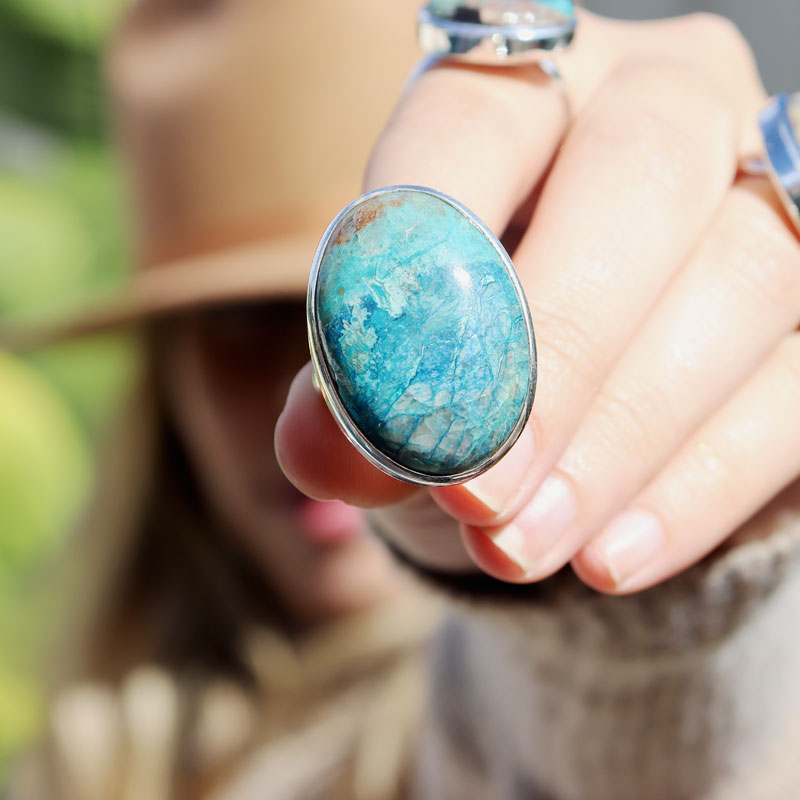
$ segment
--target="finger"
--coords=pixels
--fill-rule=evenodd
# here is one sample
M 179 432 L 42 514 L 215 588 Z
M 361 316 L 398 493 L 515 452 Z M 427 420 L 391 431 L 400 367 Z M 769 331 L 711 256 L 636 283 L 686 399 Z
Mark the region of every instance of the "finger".
M 499 236 L 548 168 L 575 111 L 581 108 L 607 75 L 615 68 L 636 36 L 624 36 L 619 24 L 580 10 L 580 34 L 568 51 L 558 54 L 558 66 L 565 80 L 556 82 L 535 65 L 489 67 L 443 62 L 421 73 L 401 101 L 374 149 L 365 177 L 364 190 L 399 184 L 427 185 L 454 197 L 474 212 Z
M 594 400 L 575 437 L 544 484 L 544 488 L 514 520 L 517 556 L 529 577 L 543 577 L 562 567 L 614 514 L 628 505 L 689 437 L 764 360 L 784 336 L 794 329 L 800 317 L 800 246 L 783 221 L 778 200 L 764 180 L 747 179 L 730 192 L 705 239 L 676 278 Z
M 579 9 L 579 33 L 571 47 L 556 58 L 563 81 L 556 83 L 535 65 L 490 67 L 444 62 L 421 72 L 400 102 L 375 147 L 365 176 L 364 191 L 396 184 L 428 185 L 452 196 L 472 209 L 495 233 L 501 233 L 517 209 L 545 172 L 570 122 L 570 115 L 579 114 L 612 72 L 623 63 L 667 57 L 703 74 L 732 99 L 731 106 L 746 104 L 748 113 L 754 108 L 754 93 L 763 96 L 746 42 L 726 19 L 707 14 L 666 20 L 626 23 L 609 20 Z
M 739 138 L 738 152 L 751 152 L 757 110 L 763 102 L 764 94 L 752 53 L 745 39 L 732 23 L 723 17 L 709 14 L 701 14 L 643 23 L 612 22 L 584 14 L 591 24 L 591 35 L 602 43 L 601 52 L 612 51 L 618 55 L 596 70 L 590 58 L 570 58 L 572 51 L 559 61 L 559 66 L 566 80 L 573 109 L 579 113 L 591 102 L 599 102 L 593 97 L 612 71 L 621 64 L 633 65 L 633 69 L 659 58 L 668 59 L 693 75 L 704 76 L 710 93 L 717 92 L 717 104 L 727 105 Z M 437 501 L 449 512 L 468 524 L 495 524 L 509 518 L 518 510 L 542 479 L 542 473 L 529 475 L 527 469 L 506 459 L 504 463 L 463 489 L 455 488 L 437 493 Z M 604 186 L 601 198 L 595 198 L 600 208 L 613 208 L 613 198 L 606 195 Z M 566 350 L 580 345 L 567 336 L 560 342 Z M 590 146 L 587 160 L 601 162 L 600 152 L 593 153 Z M 591 219 L 595 216 L 592 202 L 587 202 L 586 216 Z M 543 259 L 548 259 L 550 244 L 539 247 Z M 598 245 L 596 262 L 602 268 L 602 250 Z M 540 224 L 527 238 L 534 239 L 544 225 Z M 568 213 L 577 218 L 576 210 L 568 209 L 564 219 L 569 224 Z M 519 477 L 528 474 L 527 485 L 520 486 Z M 609 175 L 609 185 L 616 185 L 616 174 Z M 537 408 L 542 405 L 542 386 L 546 376 L 541 384 Z M 654 212 L 650 218 L 657 221 L 658 217 Z M 581 282 L 574 284 L 580 292 Z M 649 88 L 656 91 L 657 83 Z
M 579 112 L 594 95 L 613 69 L 620 64 L 665 59 L 680 63 L 710 80 L 738 115 L 738 128 L 742 134 L 742 153 L 759 152 L 760 144 L 756 114 L 766 97 L 754 55 L 747 39 L 730 19 L 722 15 L 704 12 L 642 22 L 607 20 L 581 11 L 580 36 L 584 34 L 584 18 L 589 17 L 594 28 L 593 35 L 602 39 L 606 49 L 616 54 L 602 69 L 590 59 L 559 58 L 559 67 L 570 89 L 569 96 L 574 110 Z
M 339 499 L 356 506 L 367 507 L 396 503 L 411 495 L 417 488 L 385 475 L 366 461 L 349 443 L 331 415 L 320 393 L 314 388 L 312 380 L 312 366 L 309 362 L 301 371 L 292 383 L 284 410 L 276 423 L 275 444 L 277 458 L 286 476 L 300 491 L 313 498 L 324 500 Z
M 427 492 L 418 492 L 402 502 L 368 511 L 366 515 L 368 523 L 381 539 L 400 548 L 405 555 L 419 565 L 439 571 L 464 574 L 477 571 L 475 564 L 466 552 L 459 531 L 459 524 L 438 507 Z
M 472 207 L 495 231 L 500 232 L 512 213 L 545 169 L 566 125 L 564 101 L 550 83 L 544 84 L 536 67 L 495 70 L 489 69 L 445 67 L 425 73 L 404 99 L 377 146 L 366 177 L 366 189 L 393 183 L 423 183 L 444 190 Z M 584 14 L 577 45 L 559 58 L 572 106 L 579 110 L 629 47 L 644 40 L 638 34 L 653 24 L 622 25 Z M 675 33 L 665 24 L 658 47 L 674 51 Z M 291 442 L 285 442 L 287 464 Z M 509 455 L 504 461 L 508 466 L 514 461 Z M 317 484 L 317 494 L 326 488 Z M 294 479 L 303 484 L 301 473 Z
M 492 229 L 500 233 L 547 163 L 568 121 L 563 98 L 536 66 L 507 70 L 443 67 L 424 72 L 406 94 L 375 147 L 365 178 L 365 191 L 393 184 L 430 185 L 459 199 L 477 213 Z M 276 430 L 276 451 L 287 476 L 300 490 L 317 498 L 338 498 L 357 505 L 370 506 L 397 502 L 414 491 L 383 474 L 359 455 L 346 441 L 311 384 L 309 366 L 297 377 Z
M 736 114 L 710 82 L 685 66 L 667 61 L 633 63 L 614 75 L 590 102 L 569 133 L 545 187 L 533 222 L 514 257 L 530 305 L 536 337 L 539 377 L 532 419 L 536 453 L 521 488 L 504 478 L 506 468 L 501 461 L 492 474 L 464 485 L 433 490 L 445 509 L 468 524 L 497 525 L 510 517 L 542 482 L 574 434 L 595 393 L 715 213 L 734 176 L 738 159 Z M 479 519 L 470 493 L 480 498 L 486 513 Z M 503 486 L 514 487 L 511 496 L 502 494 Z M 502 496 L 491 495 L 498 486 Z
M 689 566 L 711 550 L 800 474 L 800 427 L 797 423 L 797 398 L 800 394 L 800 333 L 794 333 L 783 340 L 760 369 L 680 451 L 636 499 L 629 509 L 617 516 L 576 558 L 573 566 L 584 581 L 602 591 L 626 593 L 644 589 Z
M 730 19 L 722 15 L 701 12 L 685 16 L 657 22 L 657 37 L 668 40 L 666 45 L 674 56 L 700 69 L 710 78 L 738 115 L 737 128 L 739 135 L 739 153 L 750 155 L 761 151 L 762 141 L 758 123 L 758 114 L 766 99 L 766 93 L 760 77 L 755 57 L 749 43 L 744 35 Z
M 365 191 L 398 184 L 430 186 L 455 198 L 467 206 L 499 236 L 545 170 L 568 124 L 567 105 L 562 93 L 536 65 L 499 70 L 443 64 L 422 74 L 402 100 L 376 145 L 369 163 L 364 182 Z
M 396 184 L 421 184 L 443 191 L 462 201 L 499 234 L 545 170 L 568 123 L 567 106 L 561 91 L 535 66 L 499 69 L 444 66 L 423 73 L 403 98 L 375 148 L 365 178 L 365 190 Z M 278 454 L 287 475 L 301 490 L 320 498 L 338 498 L 354 504 L 369 506 L 395 502 L 413 491 L 386 477 L 348 446 L 332 419 L 319 416 L 327 412 L 322 401 L 311 389 L 310 376 L 301 376 L 289 397 L 275 435 Z M 580 52 L 601 51 L 595 32 L 591 22 Z M 324 437 L 328 451 L 321 454 L 317 437 Z

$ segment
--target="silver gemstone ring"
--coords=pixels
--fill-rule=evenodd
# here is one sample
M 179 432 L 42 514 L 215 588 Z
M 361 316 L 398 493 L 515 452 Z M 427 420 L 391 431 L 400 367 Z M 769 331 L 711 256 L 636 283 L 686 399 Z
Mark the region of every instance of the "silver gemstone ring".
M 492 232 L 462 204 L 432 189 L 412 186 L 394 186 L 363 195 L 343 209 L 329 225 L 316 251 L 309 282 L 307 308 L 309 340 L 316 384 L 346 437 L 367 460 L 391 476 L 410 483 L 432 486 L 461 483 L 480 474 L 501 459 L 518 438 L 530 415 L 536 383 L 536 352 L 528 304 L 510 258 Z
M 471 63 L 495 65 L 541 62 L 552 52 L 564 49 L 571 43 L 577 26 L 573 0 L 431 0 L 417 15 L 418 42 L 422 50 L 431 56 L 452 58 Z
M 800 93 L 792 95 L 781 94 L 773 98 L 759 117 L 759 124 L 764 142 L 764 158 L 761 162 L 750 161 L 746 171 L 766 173 L 769 177 L 796 228 L 800 233 Z

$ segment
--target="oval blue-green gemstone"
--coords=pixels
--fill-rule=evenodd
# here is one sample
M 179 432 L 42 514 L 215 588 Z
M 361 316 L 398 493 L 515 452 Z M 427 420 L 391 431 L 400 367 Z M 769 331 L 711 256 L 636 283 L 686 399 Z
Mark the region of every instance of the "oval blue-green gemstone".
M 368 196 L 345 212 L 331 231 L 318 263 L 316 294 L 317 331 L 334 389 L 356 427 L 372 446 L 406 469 L 432 476 L 456 475 L 479 467 L 505 444 L 528 408 L 532 356 L 527 307 L 510 274 L 510 264 L 498 245 L 472 221 L 467 211 L 438 195 L 405 187 Z

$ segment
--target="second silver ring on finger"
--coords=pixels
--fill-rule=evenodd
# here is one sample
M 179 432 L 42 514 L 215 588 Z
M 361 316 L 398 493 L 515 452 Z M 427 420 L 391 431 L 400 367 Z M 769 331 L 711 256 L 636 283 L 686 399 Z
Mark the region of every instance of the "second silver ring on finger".
M 572 41 L 577 25 L 573 0 L 431 0 L 418 14 L 418 42 L 423 52 L 435 57 L 447 57 L 474 64 L 493 65 L 514 65 L 524 63 L 539 63 L 553 71 L 554 67 L 547 54 L 566 48 Z
M 788 214 L 798 231 L 800 233 L 800 93 L 792 95 L 781 94 L 773 98 L 760 116 L 759 123 L 764 142 L 764 157 L 758 166 L 768 175 Z

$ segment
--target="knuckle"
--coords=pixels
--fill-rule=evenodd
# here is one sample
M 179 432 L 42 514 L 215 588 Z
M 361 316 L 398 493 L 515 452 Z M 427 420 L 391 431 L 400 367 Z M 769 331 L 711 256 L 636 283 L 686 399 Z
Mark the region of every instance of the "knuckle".
M 743 481 L 746 477 L 741 470 L 736 470 L 736 462 L 722 442 L 709 438 L 701 438 L 694 443 L 689 453 L 689 464 L 684 474 L 688 477 L 688 484 L 702 486 L 714 485 L 714 495 L 722 501 L 735 503 L 741 495 Z
M 534 159 L 529 143 L 533 115 L 529 95 L 534 89 L 522 80 L 504 80 L 480 73 L 441 68 L 425 72 L 400 101 L 374 147 L 367 165 L 365 183 L 372 187 L 400 184 L 433 185 L 459 197 L 491 226 L 500 224 L 506 212 L 513 212 L 513 197 L 527 188 L 526 158 Z M 488 143 L 491 151 L 484 160 L 492 163 L 492 169 L 505 176 L 509 191 L 502 196 L 490 196 L 479 188 L 486 182 L 463 178 L 474 173 L 476 153 Z
M 645 385 L 624 388 L 604 386 L 597 395 L 594 412 L 598 415 L 598 430 L 602 431 L 608 445 L 615 448 L 622 447 L 635 459 L 646 462 L 651 460 L 652 454 L 662 451 L 664 444 L 659 433 L 676 429 L 677 423 L 671 410 L 660 396 Z
M 405 97 L 394 117 L 403 121 L 410 121 L 414 126 L 423 123 L 434 127 L 438 121 L 454 121 L 459 124 L 489 124 L 493 115 L 489 112 L 496 103 L 496 98 L 484 91 L 480 83 L 465 81 L 461 75 L 451 75 L 441 70 L 432 70 L 420 77 L 414 90 Z
M 726 16 L 710 12 L 697 12 L 686 17 L 687 22 L 694 32 L 705 44 L 707 49 L 717 56 L 723 54 L 732 58 L 749 59 L 751 51 L 748 41 L 737 25 Z
M 505 141 L 529 136 L 529 124 L 528 102 L 534 90 L 524 81 L 499 80 L 496 76 L 487 75 L 474 70 L 437 68 L 429 71 L 420 78 L 417 89 L 409 98 L 409 109 L 421 120 L 442 120 L 446 132 L 452 130 L 453 125 L 485 129 L 490 141 Z
M 662 117 L 647 110 L 628 107 L 613 116 L 597 121 L 587 132 L 587 138 L 594 141 L 596 148 L 600 153 L 604 152 L 625 171 L 634 173 L 637 177 L 644 176 L 673 193 L 679 190 L 693 170 L 691 165 L 696 159 L 692 157 L 690 143 L 676 133 L 674 126 Z
M 598 148 L 616 161 L 644 173 L 664 187 L 677 191 L 702 184 L 703 176 L 725 164 L 727 181 L 735 160 L 736 124 L 735 111 L 711 82 L 697 69 L 681 62 L 664 59 L 635 59 L 620 66 L 588 110 L 582 125 L 576 127 L 576 131 L 596 154 Z
M 770 307 L 777 309 L 786 308 L 787 303 L 793 308 L 800 304 L 800 245 L 779 214 L 770 204 L 751 192 L 737 188 L 731 193 L 720 223 L 721 229 L 719 239 L 722 250 L 717 257 L 730 266 L 732 279 L 740 281 L 748 292 L 764 298 Z
M 741 100 L 742 96 L 754 91 L 759 96 L 762 90 L 758 76 L 759 72 L 752 49 L 747 39 L 737 26 L 727 17 L 711 13 L 700 12 L 686 17 L 684 45 L 699 56 L 709 75 L 715 76 L 718 82 L 734 100 Z
M 598 349 L 588 331 L 569 315 L 560 313 L 552 309 L 532 308 L 541 374 L 548 374 L 552 385 L 569 385 L 571 389 L 577 384 L 579 391 L 593 394 L 598 390 L 597 381 L 600 367 Z

